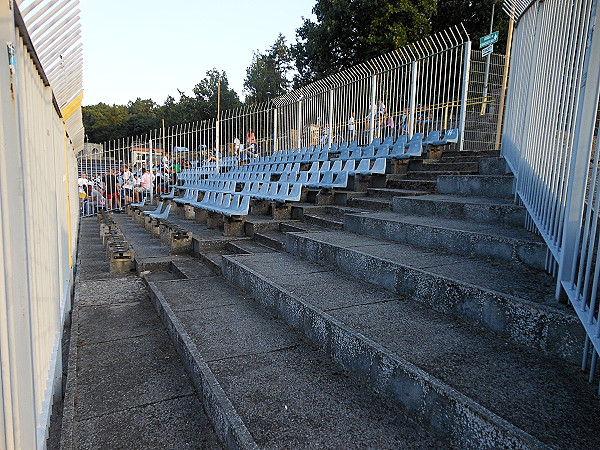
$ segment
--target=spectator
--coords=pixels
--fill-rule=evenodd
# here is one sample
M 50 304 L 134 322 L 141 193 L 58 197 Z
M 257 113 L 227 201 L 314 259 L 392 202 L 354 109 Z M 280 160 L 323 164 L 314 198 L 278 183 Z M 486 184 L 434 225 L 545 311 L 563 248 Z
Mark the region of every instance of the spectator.
M 104 189 L 107 202 L 107 206 L 108 210 L 113 210 L 113 200 L 115 200 L 116 205 L 120 210 L 121 206 L 119 196 L 119 192 L 120 188 L 114 169 L 110 168 L 108 171 L 107 175 L 104 176 L 102 180 L 103 189 Z
M 234 147 L 234 155 L 238 156 L 240 149 L 240 139 L 237 137 L 235 137 L 233 141 Z
M 355 112 L 352 112 L 348 120 L 348 124 L 349 140 L 350 141 L 354 140 L 355 132 Z
M 257 145 L 255 135 L 252 129 L 247 133 L 245 148 L 247 152 L 249 150 L 254 153 L 257 149 Z
M 122 170 L 123 170 L 122 174 L 123 186 L 122 184 L 125 203 L 128 204 L 132 203 L 133 199 L 133 173 L 129 169 L 129 167 L 125 165 Z
M 142 175 L 140 183 L 141 191 L 142 192 L 147 195 L 148 194 L 152 191 L 153 185 L 153 177 L 151 173 L 146 169 L 142 169 Z
M 169 155 L 168 153 L 165 153 L 162 159 L 162 165 L 164 168 L 168 168 L 170 164 Z

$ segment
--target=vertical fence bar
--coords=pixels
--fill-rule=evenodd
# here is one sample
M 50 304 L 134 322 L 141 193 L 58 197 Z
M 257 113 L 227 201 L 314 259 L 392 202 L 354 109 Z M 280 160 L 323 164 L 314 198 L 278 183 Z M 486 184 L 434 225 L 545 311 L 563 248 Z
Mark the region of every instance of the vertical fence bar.
M 416 107 L 417 81 L 417 76 L 419 65 L 418 61 L 412 61 L 411 66 L 410 96 L 410 101 L 408 121 L 408 139 L 412 139 L 415 129 Z
M 459 130 L 459 141 L 458 150 L 462 151 L 464 147 L 465 137 L 465 125 L 467 110 L 467 102 L 470 72 L 471 54 L 471 42 L 469 41 L 464 44 L 464 56 L 462 77 L 463 85 L 462 84 Z
M 375 122 L 377 103 L 376 95 L 377 93 L 377 76 L 374 74 L 371 78 L 371 91 L 370 102 L 369 125 L 369 140 L 368 145 L 374 140 Z

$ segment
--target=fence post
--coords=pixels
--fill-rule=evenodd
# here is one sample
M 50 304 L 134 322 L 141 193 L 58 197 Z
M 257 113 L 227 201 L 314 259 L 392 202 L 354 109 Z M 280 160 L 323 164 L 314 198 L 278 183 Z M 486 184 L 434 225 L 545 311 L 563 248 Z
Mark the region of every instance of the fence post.
M 512 17 L 509 18 L 509 27 L 507 39 L 507 47 L 505 57 L 505 63 L 501 90 L 501 94 L 498 117 L 495 146 L 496 150 L 500 149 L 501 135 L 506 96 L 506 92 L 510 62 L 512 47 L 512 42 L 514 25 L 514 21 Z
M 416 87 L 417 83 L 418 63 L 417 61 L 412 61 L 411 66 L 411 75 L 410 98 L 409 110 L 408 125 L 408 138 L 412 139 L 414 133 L 416 112 Z
M 329 92 L 330 93 L 329 98 L 329 114 L 328 121 L 329 129 L 328 140 L 327 144 L 328 148 L 331 148 L 332 143 L 333 131 L 333 114 L 334 108 L 333 104 L 334 100 L 334 92 L 332 88 Z
M 273 111 L 274 116 L 273 117 L 274 130 L 273 133 L 273 152 L 278 151 L 278 112 L 277 108 L 274 108 Z
M 301 117 L 302 111 L 302 101 L 303 97 L 301 96 L 298 102 L 298 110 L 297 131 L 297 147 L 301 149 L 301 139 L 302 131 L 301 133 L 302 121 Z
M 463 151 L 465 136 L 464 137 L 467 108 L 467 100 L 470 70 L 471 41 L 467 41 L 465 44 L 463 70 L 463 87 L 461 95 L 461 101 L 459 129 L 459 151 Z
M 370 119 L 369 136 L 369 140 L 368 145 L 372 142 L 374 138 L 375 122 L 376 108 L 377 106 L 376 101 L 376 97 L 377 79 L 376 75 L 372 75 L 371 97 L 370 116 L 369 121 Z

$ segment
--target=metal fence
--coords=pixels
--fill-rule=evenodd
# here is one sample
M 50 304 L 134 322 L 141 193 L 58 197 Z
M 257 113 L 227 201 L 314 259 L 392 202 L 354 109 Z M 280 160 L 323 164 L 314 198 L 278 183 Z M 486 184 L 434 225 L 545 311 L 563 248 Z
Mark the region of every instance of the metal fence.
M 469 70 L 475 57 L 477 71 L 482 70 L 479 51 L 471 52 L 471 43 L 463 27 L 456 27 L 304 87 L 265 103 L 219 112 L 216 119 L 155 130 L 147 134 L 102 144 L 96 152 L 82 151 L 79 156 L 79 175 L 84 186 L 80 205 L 83 215 L 90 215 L 101 209 L 114 209 L 141 199 L 147 193 L 150 198 L 166 190 L 182 174 L 193 173 L 195 177 L 209 176 L 219 170 L 241 164 L 256 156 L 269 154 L 278 150 L 320 145 L 326 147 L 346 141 L 358 140 L 359 145 L 366 145 L 377 137 L 405 135 L 457 128 L 461 130 L 458 148 L 489 148 L 494 142 L 494 135 L 486 145 L 477 132 L 481 124 L 495 121 L 494 105 L 483 111 L 480 107 L 496 103 L 497 70 L 501 57 L 493 58 L 489 95 L 483 98 L 479 81 L 469 84 Z M 120 192 L 116 201 L 108 201 L 104 191 L 106 186 L 104 177 L 108 169 L 113 169 L 121 186 L 133 176 L 133 193 L 131 183 Z M 149 191 L 137 185 L 144 169 L 153 172 L 154 184 Z M 472 136 L 472 144 L 465 142 L 465 136 Z M 475 132 L 464 133 L 466 125 Z M 471 93 L 468 86 L 476 89 Z
M 516 193 L 526 207 L 530 217 L 529 227 L 541 234 L 549 248 L 548 269 L 557 276 L 557 297 L 565 293 L 587 331 L 582 367 L 590 370 L 590 380 L 594 376 L 597 357 L 600 346 L 600 331 L 598 289 L 600 266 L 598 215 L 600 204 L 597 141 L 600 82 L 600 25 L 597 0 L 577 0 L 566 2 L 560 0 L 528 1 L 505 0 L 504 9 L 513 17 L 519 20 L 514 31 L 514 51 L 511 64 L 502 152 L 516 177 Z
M 77 106 L 77 75 L 68 70 L 48 72 L 53 66 L 53 52 L 63 47 L 73 24 L 73 2 L 23 2 L 23 16 L 14 1 L 0 3 L 0 40 L 5 47 L 0 72 L 0 233 L 0 346 L 0 449 L 21 449 L 44 448 L 54 397 L 60 394 L 62 373 L 61 344 L 63 325 L 70 309 L 77 230 L 77 207 L 76 164 L 74 139 L 79 139 L 82 126 Z

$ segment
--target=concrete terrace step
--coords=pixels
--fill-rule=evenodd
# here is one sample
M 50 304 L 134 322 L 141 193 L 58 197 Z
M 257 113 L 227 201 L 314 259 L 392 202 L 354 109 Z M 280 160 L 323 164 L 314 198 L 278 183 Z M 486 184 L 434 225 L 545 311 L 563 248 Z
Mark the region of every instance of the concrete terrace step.
M 547 248 L 541 238 L 523 229 L 505 227 L 492 224 L 482 224 L 470 221 L 437 217 L 414 216 L 392 212 L 374 212 L 358 214 L 348 214 L 344 216 L 344 229 L 356 233 L 408 244 L 423 248 L 442 249 L 453 254 L 486 259 L 502 263 L 512 263 L 542 270 L 544 269 Z
M 546 445 L 561 448 L 594 448 L 600 445 L 596 424 L 600 418 L 594 386 L 588 383 L 575 366 L 505 342 L 492 333 L 469 327 L 407 298 L 398 298 L 393 293 L 342 275 L 330 268 L 308 263 L 286 254 L 276 254 L 269 258 L 264 255 L 238 255 L 224 257 L 224 275 L 239 286 L 249 290 L 257 299 L 299 330 L 360 378 L 368 380 L 377 391 L 399 403 L 417 418 L 449 438 L 453 448 L 508 448 L 517 447 L 542 448 Z
M 307 233 L 288 233 L 286 247 L 288 252 L 339 270 L 362 281 L 370 282 L 396 293 L 418 301 L 438 311 L 443 312 L 478 327 L 486 327 L 513 342 L 525 345 L 571 361 L 578 361 L 583 333 L 577 317 L 565 307 L 557 304 L 554 298 L 554 280 L 546 273 L 525 269 L 518 270 L 486 261 L 466 258 L 439 250 L 429 250 L 346 232 L 328 231 Z
M 272 249 L 278 251 L 284 251 L 286 239 L 284 233 L 273 231 L 275 232 L 256 233 L 253 238 L 259 243 Z
M 429 162 L 414 166 L 410 165 L 409 168 L 410 171 L 459 171 L 463 170 L 468 171 L 477 171 L 479 167 L 477 161 L 457 162 L 452 162 L 442 159 L 435 162 Z
M 427 195 L 429 191 L 411 190 L 394 189 L 384 188 L 368 188 L 367 193 L 370 197 L 374 197 L 387 199 L 391 199 L 398 196 L 416 196 Z
M 429 170 L 423 170 L 421 171 L 410 171 L 406 174 L 406 178 L 412 180 L 432 180 L 436 181 L 439 175 L 468 175 L 477 174 L 477 170 L 470 171 L 464 170 L 441 170 L 437 171 Z
M 473 221 L 480 223 L 486 223 L 514 227 L 522 227 L 525 220 L 525 208 L 514 204 L 511 200 L 482 197 L 468 197 L 453 195 L 437 195 L 433 194 L 417 197 L 398 197 L 393 200 L 393 208 L 395 212 L 411 215 L 421 215 Z
M 379 448 L 446 447 L 445 443 L 429 433 L 393 404 L 374 394 L 361 382 L 352 378 L 334 362 L 243 292 L 218 277 L 206 277 L 191 280 L 148 283 L 155 304 L 186 361 L 188 371 L 192 373 L 205 401 L 205 407 L 219 424 L 232 448 Z
M 467 196 L 483 196 L 493 198 L 511 198 L 513 194 L 514 177 L 510 176 L 470 175 L 443 175 L 438 177 L 437 181 L 436 192 L 443 194 L 453 194 Z
M 364 198 L 356 198 L 349 201 L 348 205 L 360 208 L 365 209 L 376 211 L 390 211 L 392 208 L 392 204 L 391 200 L 382 198 L 372 198 L 366 197 Z
M 432 180 L 410 180 L 405 178 L 399 180 L 389 179 L 387 182 L 387 188 L 407 190 L 414 191 L 419 191 L 434 192 L 436 188 L 436 181 Z

